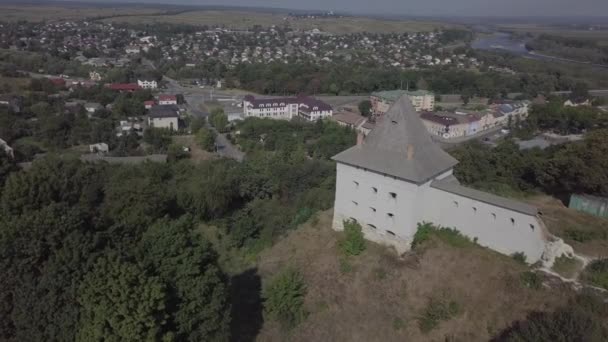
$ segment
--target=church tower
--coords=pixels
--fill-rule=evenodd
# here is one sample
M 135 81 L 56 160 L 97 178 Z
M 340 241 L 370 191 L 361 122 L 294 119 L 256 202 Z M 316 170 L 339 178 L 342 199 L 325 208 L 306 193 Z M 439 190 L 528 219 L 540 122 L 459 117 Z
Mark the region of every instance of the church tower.
M 394 246 L 399 253 L 409 249 L 419 222 L 429 222 L 446 227 L 455 228 L 472 239 L 477 238 L 479 243 L 506 254 L 524 252 L 532 263 L 540 258 L 544 249 L 546 236 L 542 222 L 538 217 L 536 208 L 528 205 L 461 186 L 452 174 L 453 168 L 458 162 L 433 142 L 408 97 L 404 96 L 396 101 L 364 141 L 333 157 L 337 164 L 336 191 L 333 224 L 334 229 L 343 230 L 343 221 L 354 220 L 360 224 L 367 239 L 377 242 Z

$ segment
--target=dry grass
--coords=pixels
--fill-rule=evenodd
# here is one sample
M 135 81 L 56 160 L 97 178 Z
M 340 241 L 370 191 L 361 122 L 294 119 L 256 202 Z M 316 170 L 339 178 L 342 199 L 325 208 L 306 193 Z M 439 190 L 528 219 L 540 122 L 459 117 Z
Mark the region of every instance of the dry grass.
M 538 207 L 543 214 L 542 218 L 550 232 L 562 238 L 574 248 L 575 252 L 584 255 L 594 257 L 608 257 L 608 239 L 601 238 L 602 235 L 608 236 L 608 220 L 594 216 L 568 208 L 557 199 L 547 196 L 538 196 L 526 200 Z M 582 234 L 596 236 L 589 239 L 580 239 L 575 236 L 573 232 L 578 232 L 578 236 Z
M 182 146 L 190 148 L 190 159 L 195 162 L 197 162 L 215 159 L 217 158 L 213 153 L 203 150 L 195 141 L 195 135 L 181 135 L 179 136 L 173 136 L 173 143 L 178 144 Z
M 336 245 L 340 234 L 331 230 L 331 211 L 320 214 L 318 225 L 307 224 L 295 231 L 276 245 L 260 255 L 258 266 L 259 274 L 265 279 L 286 266 L 296 266 L 304 276 L 309 289 L 305 306 L 310 315 L 304 322 L 287 335 L 272 322 L 266 322 L 257 338 L 262 341 L 288 340 L 293 341 L 441 341 L 447 337 L 464 341 L 476 341 L 487 340 L 514 320 L 523 318 L 531 310 L 549 310 L 564 303 L 572 293 L 558 284 L 552 289 L 535 290 L 524 288 L 519 277 L 526 268 L 509 258 L 480 247 L 454 248 L 436 240 L 421 254 L 399 258 L 390 249 L 370 243 L 362 256 L 347 259 L 350 266 L 348 272 L 341 271 L 341 257 Z M 455 317 L 443 323 L 427 334 L 420 332 L 418 320 L 430 299 L 438 297 L 446 297 L 458 303 L 461 312 Z
M 20 91 L 25 89 L 29 86 L 30 82 L 30 78 L 20 78 L 4 77 L 0 77 L 0 92 L 4 90 L 9 90 L 6 92 L 13 92 Z
M 575 279 L 583 269 L 583 262 L 577 259 L 568 257 L 564 255 L 555 260 L 553 267 L 553 271 L 554 271 L 564 277 L 570 279 Z
M 432 31 L 438 28 L 447 27 L 456 27 L 457 25 L 436 22 L 422 21 L 411 21 L 383 20 L 357 17 L 333 19 L 294 19 L 280 13 L 270 13 L 235 11 L 199 10 L 201 11 L 191 11 L 173 15 L 145 15 L 130 17 L 119 17 L 106 19 L 106 21 L 114 21 L 134 23 L 162 23 L 185 24 L 201 26 L 206 25 L 212 26 L 219 25 L 234 29 L 246 29 L 258 25 L 265 27 L 288 24 L 292 28 L 300 30 L 309 30 L 317 28 L 322 31 L 340 34 L 366 31 L 371 32 L 419 32 Z
M 71 7 L 51 6 L 43 6 L 25 5 L 21 6 L 15 5 L 0 5 L 0 21 L 15 21 L 24 20 L 32 22 L 39 22 L 53 20 L 74 20 L 95 17 L 118 15 L 151 14 L 162 12 L 154 8 L 109 7 L 93 7 L 75 6 Z

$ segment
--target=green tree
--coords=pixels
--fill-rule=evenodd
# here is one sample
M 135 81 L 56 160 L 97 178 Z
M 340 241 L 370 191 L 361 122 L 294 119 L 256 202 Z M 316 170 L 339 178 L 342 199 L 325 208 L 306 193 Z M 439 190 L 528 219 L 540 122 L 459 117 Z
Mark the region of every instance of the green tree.
M 209 122 L 220 132 L 224 132 L 226 129 L 227 124 L 228 126 L 228 119 L 222 108 L 215 108 L 211 113 L 209 117 Z
M 159 275 L 162 280 L 174 290 L 168 293 L 168 299 L 172 304 L 171 315 L 176 326 L 176 335 L 177 340 L 200 341 L 227 341 L 229 336 L 230 309 L 228 299 L 228 289 L 226 277 L 217 264 L 217 256 L 210 244 L 192 230 L 193 224 L 189 217 L 184 217 L 177 221 L 171 222 L 164 220 L 157 223 L 148 229 L 143 235 L 138 247 L 138 254 L 146 269 Z
M 358 108 L 362 116 L 369 117 L 371 114 L 372 105 L 370 100 L 364 100 L 359 103 Z
M 350 220 L 348 221 L 344 221 L 344 237 L 341 242 L 340 246 L 343 252 L 347 255 L 355 256 L 361 254 L 365 250 L 366 246 L 365 238 L 363 234 L 361 226 L 355 221 Z
M 99 259 L 92 271 L 85 275 L 80 287 L 78 301 L 82 307 L 80 321 L 76 341 L 149 341 L 170 340 L 172 335 L 167 332 L 167 289 L 158 277 L 147 275 L 144 270 L 136 264 L 121 260 L 116 257 L 104 257 Z
M 302 276 L 296 269 L 289 268 L 282 271 L 272 279 L 263 291 L 264 305 L 265 313 L 272 319 L 280 322 L 287 329 L 292 328 L 304 319 L 306 314 L 303 307 L 307 289 Z
M 150 127 L 144 131 L 143 141 L 151 146 L 152 152 L 157 153 L 166 153 L 171 142 L 171 131 L 167 129 L 161 128 L 156 128 Z
M 193 119 L 190 124 L 190 129 L 193 134 L 196 134 L 199 130 L 205 126 L 205 121 L 204 119 L 200 117 L 197 117 Z
M 196 138 L 197 142 L 201 147 L 202 148 L 207 151 L 214 151 L 215 149 L 215 142 L 216 134 L 212 131 L 206 128 L 201 128 L 196 134 Z

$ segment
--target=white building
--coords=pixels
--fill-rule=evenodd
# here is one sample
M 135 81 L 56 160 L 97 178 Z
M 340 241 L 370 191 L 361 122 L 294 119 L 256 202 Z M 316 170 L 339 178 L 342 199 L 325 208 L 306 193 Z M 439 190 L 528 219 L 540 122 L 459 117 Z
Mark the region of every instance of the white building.
M 93 144 L 89 145 L 90 152 L 93 153 L 105 153 L 109 152 L 109 148 L 108 144 L 104 143 L 95 143 L 97 144 Z
M 445 227 L 454 228 L 482 245 L 508 255 L 522 251 L 531 263 L 538 261 L 545 250 L 550 236 L 538 215 L 537 209 L 529 205 L 461 186 L 452 173 L 453 168 L 458 162 L 432 141 L 408 97 L 403 95 L 389 110 L 383 118 L 361 143 L 333 157 L 337 164 L 337 175 L 333 227 L 337 230 L 342 230 L 344 220 L 356 220 L 362 227 L 366 238 L 377 242 L 394 246 L 401 253 L 410 248 L 418 223 L 427 222 Z
M 100 73 L 96 71 L 91 71 L 90 73 L 89 71 L 89 76 L 90 80 L 95 81 L 101 81 L 102 78 Z
M 128 54 L 139 54 L 140 52 L 140 48 L 139 46 L 131 45 L 127 47 L 126 46 L 125 52 Z
M 146 89 L 156 89 L 158 88 L 158 84 L 156 80 L 149 80 L 143 79 L 145 80 L 140 80 L 138 79 L 137 83 L 141 88 Z
M 13 148 L 9 146 L 7 142 L 2 139 L 0 139 L 0 149 L 2 149 L 10 158 L 14 158 L 14 152 Z
M 156 128 L 163 128 L 171 130 L 179 130 L 179 111 L 176 106 L 170 105 L 166 105 L 162 106 L 160 105 L 151 108 L 150 113 L 148 116 L 148 126 Z
M 289 120 L 295 117 L 300 117 L 308 121 L 316 121 L 320 119 L 331 117 L 333 112 L 332 107 L 324 102 L 311 97 L 304 96 L 285 98 L 277 98 L 257 99 L 253 96 L 249 95 L 244 98 L 243 105 L 243 113 L 245 118 L 250 117 L 254 117 L 280 119 L 284 119 Z
M 422 90 L 415 91 L 397 90 L 393 90 L 391 91 L 385 91 L 375 92 L 371 94 L 370 99 L 372 106 L 372 112 L 376 115 L 382 115 L 388 111 L 392 104 L 404 95 L 408 95 L 416 111 L 433 111 L 435 104 L 435 94 L 428 91 Z
M 87 112 L 87 113 L 92 114 L 99 110 L 100 110 L 104 108 L 101 104 L 93 102 L 89 102 L 85 104 L 84 107 Z

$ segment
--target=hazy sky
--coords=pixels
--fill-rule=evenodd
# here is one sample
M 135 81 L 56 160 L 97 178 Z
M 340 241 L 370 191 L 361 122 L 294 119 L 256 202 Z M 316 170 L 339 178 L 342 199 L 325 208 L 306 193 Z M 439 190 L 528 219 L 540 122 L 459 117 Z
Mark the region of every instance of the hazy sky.
M 358 13 L 408 15 L 421 15 L 440 16 L 447 15 L 470 16 L 608 16 L 608 0 L 174 0 L 125 0 L 124 2 L 130 2 L 211 5 L 263 7 L 268 7 L 319 10 L 331 10 Z M 84 0 L 98 2 L 123 2 L 119 0 Z

